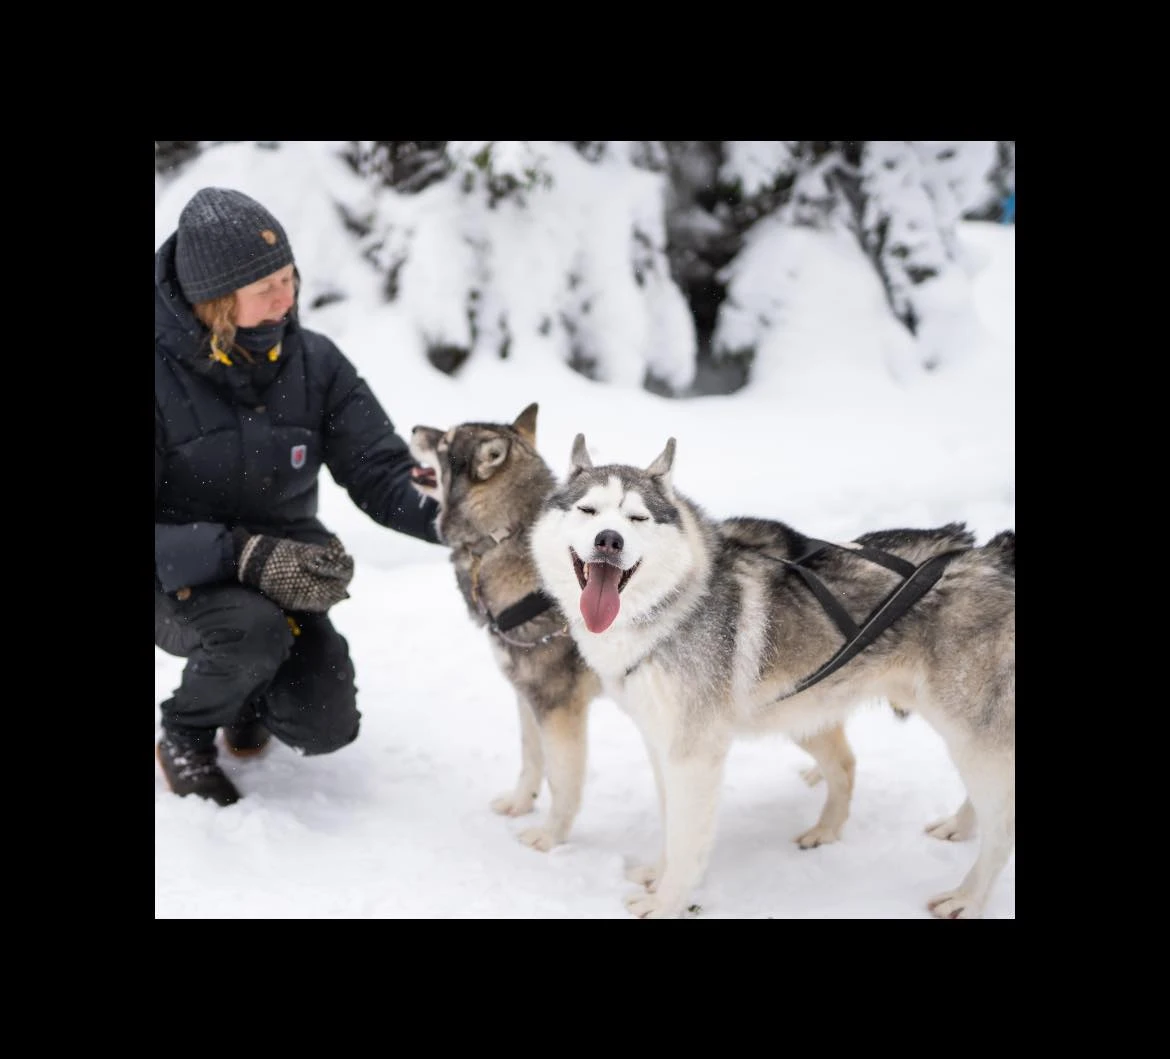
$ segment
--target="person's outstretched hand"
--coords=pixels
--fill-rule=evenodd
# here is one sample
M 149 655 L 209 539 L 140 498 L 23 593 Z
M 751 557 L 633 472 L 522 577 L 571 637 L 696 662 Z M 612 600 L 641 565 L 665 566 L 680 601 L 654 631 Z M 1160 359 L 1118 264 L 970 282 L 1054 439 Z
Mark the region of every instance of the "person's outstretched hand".
M 323 613 L 348 596 L 347 588 L 354 574 L 354 561 L 337 538 L 332 538 L 328 545 L 318 545 L 265 535 L 250 534 L 238 529 L 234 534 L 238 567 L 237 575 L 240 582 L 255 588 L 287 610 Z

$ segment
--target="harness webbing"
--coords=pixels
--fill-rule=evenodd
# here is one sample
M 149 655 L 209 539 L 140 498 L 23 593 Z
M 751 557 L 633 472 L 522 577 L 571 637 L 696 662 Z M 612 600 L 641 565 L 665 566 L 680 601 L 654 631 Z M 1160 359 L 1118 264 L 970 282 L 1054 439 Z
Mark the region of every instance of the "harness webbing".
M 554 601 L 541 590 L 529 594 L 513 605 L 507 608 L 497 618 L 492 618 L 490 612 L 487 613 L 491 626 L 496 632 L 507 632 L 541 614 L 554 605 Z
M 779 559 L 800 574 L 846 637 L 846 643 L 818 669 L 798 682 L 793 689 L 773 701 L 780 701 L 800 693 L 840 668 L 873 642 L 914 604 L 938 580 L 947 564 L 956 556 L 970 549 L 961 548 L 938 554 L 916 567 L 906 561 L 875 549 L 846 549 L 903 574 L 904 580 L 878 604 L 858 629 L 846 613 L 844 625 L 837 613 L 844 613 L 844 608 L 821 582 L 798 564 L 822 549 L 818 548 L 797 560 Z M 828 594 L 832 601 L 832 606 L 826 604 L 822 593 Z M 814 580 L 820 591 L 813 586 Z
M 557 632 L 530 643 L 518 643 L 507 638 L 504 634 L 542 614 L 553 606 L 555 601 L 542 590 L 533 591 L 495 617 L 479 594 L 479 570 L 484 554 L 473 554 L 469 572 L 471 598 L 479 612 L 487 619 L 491 631 L 514 646 L 527 647 L 538 646 L 553 638 L 567 634 L 567 626 Z M 513 536 L 513 529 L 506 527 L 488 534 L 493 548 Z
M 918 568 L 908 561 L 870 546 L 847 546 L 810 538 L 808 542 L 809 548 L 800 556 L 793 560 L 769 556 L 785 564 L 799 575 L 821 604 L 847 641 L 857 636 L 860 630 L 842 604 L 814 573 L 803 565 L 808 560 L 828 548 L 837 548 L 859 556 L 893 571 L 905 579 L 911 578 Z
M 810 539 L 809 548 L 805 553 L 795 560 L 771 556 L 767 557 L 782 562 L 799 575 L 837 626 L 847 641 L 858 634 L 859 629 L 841 603 L 814 573 L 801 565 L 806 561 L 832 545 L 828 542 Z

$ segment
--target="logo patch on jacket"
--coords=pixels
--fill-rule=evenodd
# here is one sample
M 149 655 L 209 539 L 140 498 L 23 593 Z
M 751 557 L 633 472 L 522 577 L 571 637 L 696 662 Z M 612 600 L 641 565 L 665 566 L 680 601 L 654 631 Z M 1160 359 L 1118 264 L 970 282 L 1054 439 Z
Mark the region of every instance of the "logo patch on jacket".
M 295 445 L 291 448 L 291 464 L 294 469 L 300 469 L 305 465 L 307 454 L 307 445 L 303 444 Z

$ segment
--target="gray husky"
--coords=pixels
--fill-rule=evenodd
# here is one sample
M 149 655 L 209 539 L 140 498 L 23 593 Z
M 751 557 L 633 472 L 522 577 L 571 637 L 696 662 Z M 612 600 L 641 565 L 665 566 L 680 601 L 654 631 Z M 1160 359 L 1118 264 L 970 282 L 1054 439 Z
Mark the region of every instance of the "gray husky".
M 522 830 L 520 841 L 543 852 L 566 840 L 580 807 L 586 764 L 587 708 L 600 691 L 598 678 L 584 663 L 557 604 L 543 592 L 529 550 L 529 531 L 555 478 L 535 447 L 537 404 L 532 403 L 510 424 L 467 422 L 446 430 L 415 425 L 410 438 L 410 451 L 418 464 L 412 472 L 416 490 L 441 502 L 436 529 L 449 548 L 457 583 L 472 618 L 487 629 L 498 666 L 515 689 L 520 721 L 522 765 L 514 788 L 492 800 L 493 811 L 513 817 L 531 812 L 546 775 L 550 794 L 550 808 L 543 825 Z
M 853 779 L 840 777 L 840 762 L 849 748 L 815 752 L 817 738 L 843 739 L 840 726 L 859 703 L 881 697 L 919 714 L 941 734 L 966 788 L 967 800 L 953 816 L 928 826 L 928 833 L 947 840 L 981 836 L 976 862 L 958 887 L 927 901 L 935 917 L 976 919 L 1014 846 L 1014 779 L 1015 611 L 1014 532 L 1004 531 L 979 548 L 961 523 L 928 530 L 883 530 L 840 545 L 809 539 L 781 522 L 751 518 L 715 521 L 673 487 L 674 438 L 646 470 L 626 465 L 593 466 L 582 435 L 575 437 L 567 479 L 551 493 L 532 530 L 532 551 L 544 588 L 557 600 L 586 662 L 601 678 L 603 689 L 635 720 L 648 749 L 659 797 L 664 839 L 659 860 L 627 874 L 644 887 L 625 903 L 640 918 L 681 916 L 710 859 L 723 766 L 735 736 L 780 731 L 812 752 L 831 789 L 818 841 L 837 838 Z

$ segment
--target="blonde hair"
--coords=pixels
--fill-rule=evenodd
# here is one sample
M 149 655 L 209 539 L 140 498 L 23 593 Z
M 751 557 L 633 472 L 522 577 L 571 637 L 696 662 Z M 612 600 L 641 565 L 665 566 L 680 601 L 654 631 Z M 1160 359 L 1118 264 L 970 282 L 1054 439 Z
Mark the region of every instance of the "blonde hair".
M 235 291 L 217 298 L 198 303 L 193 306 L 194 314 L 209 330 L 221 350 L 231 350 L 234 344 L 237 327 L 235 322 L 236 296 Z

